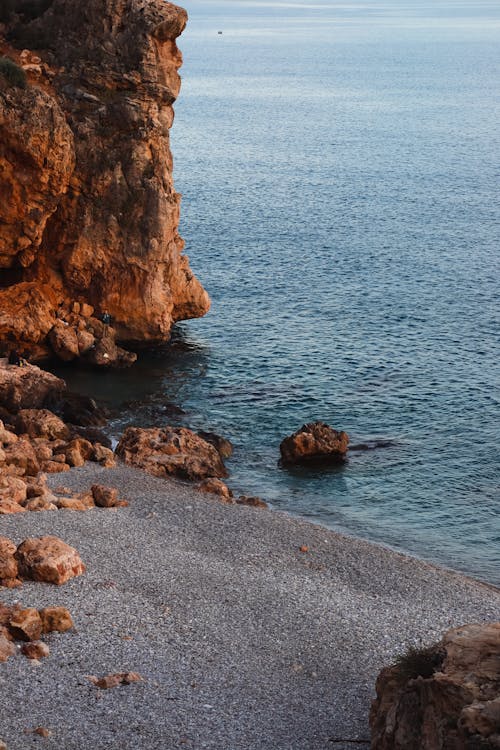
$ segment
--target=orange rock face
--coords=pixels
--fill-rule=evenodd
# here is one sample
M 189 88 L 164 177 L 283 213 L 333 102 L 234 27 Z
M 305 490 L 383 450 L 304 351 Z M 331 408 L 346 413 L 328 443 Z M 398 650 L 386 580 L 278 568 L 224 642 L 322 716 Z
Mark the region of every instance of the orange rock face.
M 142 468 L 154 475 L 162 477 L 170 476 L 191 480 L 199 480 L 211 477 L 221 478 L 227 477 L 228 473 L 216 448 L 187 428 L 172 428 L 174 427 L 144 429 L 131 427 L 126 429 L 115 452 L 127 463 Z
M 178 70 L 183 60 L 175 42 L 186 24 L 187 12 L 162 0 L 132 0 L 125 5 L 119 0 L 55 0 L 29 23 L 13 17 L 7 29 L 12 47 L 1 46 L 22 65 L 21 49 L 35 46 L 42 61 L 35 74 L 27 64 L 28 87 L 17 89 L 0 76 L 0 230 L 0 341 L 12 340 L 38 354 L 51 350 L 67 360 L 85 356 L 96 364 L 109 365 L 111 342 L 99 353 L 88 315 L 110 313 L 117 339 L 126 343 L 167 341 L 174 321 L 203 315 L 209 308 L 209 297 L 191 271 L 178 230 L 180 197 L 173 187 L 169 132 L 173 117 L 172 105 L 181 87 Z
M 435 649 L 421 655 L 382 670 L 377 680 L 377 697 L 372 706 L 370 716 L 373 750 L 471 750 L 475 748 L 494 750 L 500 746 L 500 622 L 484 624 L 471 624 L 448 631 Z

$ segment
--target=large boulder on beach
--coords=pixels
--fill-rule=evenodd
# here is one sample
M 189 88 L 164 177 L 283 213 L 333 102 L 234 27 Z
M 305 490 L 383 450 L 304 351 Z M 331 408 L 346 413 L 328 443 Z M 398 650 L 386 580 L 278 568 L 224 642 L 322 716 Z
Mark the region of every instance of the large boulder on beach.
M 33 365 L 27 365 L 22 367 L 6 364 L 6 360 L 2 360 L 0 364 L 0 406 L 15 414 L 21 409 L 41 408 L 46 398 L 50 395 L 62 393 L 66 387 L 65 381 Z
M 17 549 L 15 555 L 19 568 L 19 573 L 21 577 L 37 581 L 51 583 L 59 585 L 85 572 L 85 566 L 76 550 L 55 536 L 45 536 L 40 538 L 30 538 L 21 543 Z
M 441 642 L 432 647 L 411 649 L 397 660 L 396 664 L 383 669 L 379 675 L 376 686 L 377 696 L 371 707 L 370 722 L 372 737 L 371 750 L 485 750 L 500 749 L 500 622 L 483 624 L 472 624 L 447 631 Z
M 16 420 L 16 427 L 19 433 L 27 434 L 31 438 L 42 437 L 50 440 L 63 439 L 68 438 L 70 433 L 68 428 L 60 418 L 47 409 L 23 409 L 18 414 Z
M 294 433 L 283 440 L 280 445 L 281 460 L 285 464 L 305 464 L 313 462 L 340 462 L 345 460 L 349 442 L 349 438 L 346 432 L 335 430 L 323 422 L 319 421 L 304 425 Z
M 217 448 L 192 431 L 186 428 L 169 427 L 145 429 L 132 427 L 125 431 L 115 452 L 127 463 L 144 469 L 153 475 L 162 477 L 169 476 L 195 481 L 211 477 L 223 478 L 229 476 Z

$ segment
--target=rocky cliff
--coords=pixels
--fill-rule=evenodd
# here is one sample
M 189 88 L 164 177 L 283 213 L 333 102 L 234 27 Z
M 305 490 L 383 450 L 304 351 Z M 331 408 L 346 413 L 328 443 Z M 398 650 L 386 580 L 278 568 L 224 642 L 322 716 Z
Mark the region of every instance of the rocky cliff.
M 411 650 L 393 666 L 383 669 L 377 680 L 377 697 L 371 708 L 370 721 L 372 733 L 371 750 L 494 750 L 500 748 L 500 622 L 484 624 L 469 624 L 446 632 L 441 642 L 433 648 Z
M 113 329 L 105 328 L 104 335 L 129 344 L 165 342 L 174 321 L 203 315 L 209 309 L 209 297 L 191 271 L 178 230 L 180 197 L 173 187 L 169 131 L 173 118 L 172 106 L 181 85 L 178 70 L 183 60 L 175 42 L 186 24 L 187 12 L 162 0 L 10 0 L 3 8 L 0 29 L 0 344 L 4 349 L 15 342 L 36 356 L 52 350 L 67 360 L 83 356 L 98 361 L 95 349 L 104 336 L 98 318 L 106 311 L 112 316 Z M 10 60 L 17 64 L 19 76 L 13 74 Z

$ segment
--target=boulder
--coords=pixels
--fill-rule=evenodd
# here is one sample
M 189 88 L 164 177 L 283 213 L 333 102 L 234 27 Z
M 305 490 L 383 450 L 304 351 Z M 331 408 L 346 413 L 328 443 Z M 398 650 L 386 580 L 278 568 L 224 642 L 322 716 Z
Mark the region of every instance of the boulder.
M 74 577 L 84 573 L 85 567 L 77 551 L 58 538 L 51 536 L 46 536 L 39 538 L 30 538 L 21 543 L 14 554 L 18 563 L 21 577 L 59 585 Z
M 21 648 L 21 653 L 28 658 L 34 660 L 34 659 L 38 660 L 46 657 L 50 654 L 50 650 L 48 646 L 44 643 L 38 640 L 34 640 L 23 644 Z
M 14 555 L 16 548 L 15 544 L 8 538 L 0 536 L 0 585 L 9 587 L 10 588 L 20 584 L 18 577 L 18 565 Z
M 61 439 L 63 440 L 69 438 L 69 430 L 62 420 L 52 412 L 47 409 L 23 409 L 18 414 L 16 420 L 16 426 L 19 433 L 24 433 L 33 438 L 42 437 L 51 440 Z
M 232 504 L 234 503 L 232 491 L 227 486 L 227 485 L 220 480 L 215 478 L 209 478 L 204 480 L 198 485 L 198 489 L 204 492 L 218 495 L 223 502 L 227 504 Z
M 231 457 L 233 451 L 233 446 L 229 440 L 213 432 L 197 431 L 198 436 L 215 447 L 219 453 L 222 459 Z
M 64 607 L 47 607 L 39 610 L 39 613 L 42 624 L 42 633 L 57 632 L 66 632 L 74 627 L 73 621 L 70 612 Z
M 0 476 L 0 500 L 10 500 L 20 504 L 24 503 L 27 497 L 27 485 L 22 479 L 16 476 L 10 476 Z
M 115 466 L 116 462 L 115 457 L 113 451 L 109 448 L 104 446 L 99 443 L 94 443 L 93 449 L 92 460 L 99 463 L 102 466 L 106 468 L 111 468 Z
M 25 512 L 26 509 L 18 503 L 10 499 L 0 499 L 0 515 L 5 515 L 17 513 Z
M 336 430 L 321 421 L 303 425 L 299 430 L 284 439 L 280 445 L 281 459 L 284 465 L 299 464 L 306 464 L 314 462 L 338 463 L 344 461 L 348 450 L 349 438 L 346 432 Z
M 46 511 L 57 510 L 58 506 L 53 502 L 45 496 L 41 496 L 32 498 L 24 504 L 24 508 L 28 511 Z
M 75 329 L 63 320 L 57 320 L 54 326 L 51 330 L 48 337 L 53 351 L 62 361 L 71 361 L 79 356 L 79 343 L 77 333 Z
M 11 656 L 15 653 L 16 649 L 15 644 L 10 640 L 3 634 L 0 628 L 0 662 L 5 662 Z M 2 744 L 0 740 L 0 750 Z M 4 745 L 5 749 L 7 747 Z
M 259 497 L 255 496 L 240 496 L 236 499 L 236 503 L 242 505 L 246 505 L 252 507 L 266 509 L 269 507 L 267 503 Z
M 10 412 L 15 413 L 21 409 L 40 408 L 49 394 L 62 393 L 66 386 L 65 382 L 59 378 L 33 365 L 29 365 L 22 367 L 12 365 L 2 364 L 0 368 L 0 405 Z
M 5 446 L 15 442 L 19 439 L 16 434 L 6 429 L 3 422 L 0 419 L 0 444 Z
M 411 649 L 392 666 L 384 668 L 378 676 L 376 687 L 377 696 L 371 707 L 370 722 L 372 737 L 372 750 L 472 750 L 476 748 L 483 750 L 498 750 L 500 743 L 500 622 L 468 625 L 447 631 L 440 643 L 428 648 Z
M 5 463 L 14 469 L 16 474 L 21 475 L 36 476 L 40 470 L 40 465 L 38 461 L 36 453 L 31 442 L 26 438 L 22 437 L 16 442 L 9 445 L 5 448 Z
M 42 632 L 42 621 L 37 609 L 33 608 L 19 609 L 11 618 L 7 626 L 12 636 L 17 640 L 30 641 L 39 639 Z
M 142 468 L 154 475 L 162 477 L 171 476 L 189 480 L 201 480 L 210 477 L 225 478 L 228 473 L 216 448 L 187 428 L 176 428 L 172 427 L 143 429 L 131 427 L 124 432 L 115 452 L 127 463 Z
M 96 506 L 104 508 L 114 507 L 118 505 L 120 502 L 118 495 L 118 490 L 115 488 L 107 487 L 103 485 L 96 484 L 91 487 L 92 495 Z

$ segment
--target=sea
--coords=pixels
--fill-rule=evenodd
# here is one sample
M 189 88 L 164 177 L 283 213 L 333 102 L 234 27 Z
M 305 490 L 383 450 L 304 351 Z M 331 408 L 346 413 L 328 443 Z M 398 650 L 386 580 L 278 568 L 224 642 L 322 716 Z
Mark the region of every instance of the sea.
M 183 53 L 182 86 L 171 136 L 177 190 L 183 194 L 181 230 L 192 267 L 212 297 L 212 309 L 204 319 L 179 323 L 168 346 L 140 354 L 138 365 L 127 371 L 93 374 L 64 370 L 70 386 L 100 398 L 112 407 L 111 431 L 116 438 L 125 425 L 182 425 L 217 432 L 234 442 L 228 483 L 236 493 L 261 496 L 277 509 L 500 585 L 500 475 L 498 462 L 500 357 L 499 335 L 500 157 L 500 3 L 496 0 L 185 0 L 190 20 L 178 43 Z M 279 465 L 279 442 L 302 425 L 318 419 L 349 433 L 354 448 L 346 464 L 329 468 L 287 469 Z

